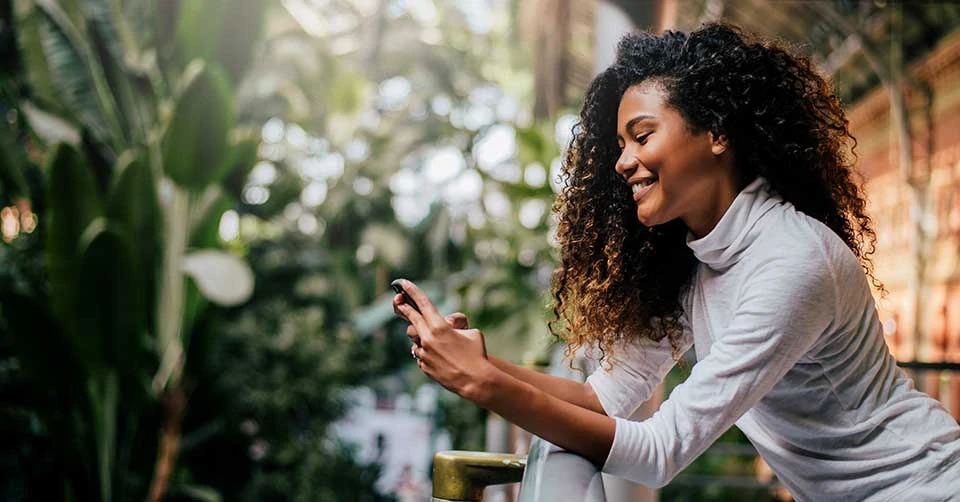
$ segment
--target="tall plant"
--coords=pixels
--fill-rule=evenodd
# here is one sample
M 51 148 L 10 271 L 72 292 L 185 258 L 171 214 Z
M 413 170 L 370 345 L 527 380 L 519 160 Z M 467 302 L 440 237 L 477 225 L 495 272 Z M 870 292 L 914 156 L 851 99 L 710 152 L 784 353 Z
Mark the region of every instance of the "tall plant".
M 48 405 L 35 408 L 50 411 L 44 423 L 67 477 L 58 495 L 66 499 L 125 499 L 135 491 L 149 492 L 149 499 L 160 500 L 167 490 L 178 447 L 181 421 L 191 389 L 183 371 L 198 318 L 209 303 L 239 305 L 252 294 L 253 274 L 242 259 L 221 249 L 215 232 L 221 215 L 232 203 L 220 187 L 227 176 L 254 163 L 257 140 L 237 125 L 235 91 L 260 33 L 263 5 L 260 0 L 213 0 L 182 2 L 139 0 L 15 0 L 18 53 L 25 79 L 8 106 L 25 119 L 13 133 L 31 140 L 25 158 L 21 145 L 5 144 L 6 157 L 39 159 L 35 162 L 3 162 L 3 179 L 22 179 L 26 170 L 42 172 L 42 186 L 24 192 L 41 218 L 36 232 L 45 252 L 45 281 L 33 289 L 0 284 L 0 320 L 14 336 L 21 362 L 42 390 L 33 398 Z M 143 437 L 151 434 L 141 423 L 160 426 L 153 462 L 144 462 Z

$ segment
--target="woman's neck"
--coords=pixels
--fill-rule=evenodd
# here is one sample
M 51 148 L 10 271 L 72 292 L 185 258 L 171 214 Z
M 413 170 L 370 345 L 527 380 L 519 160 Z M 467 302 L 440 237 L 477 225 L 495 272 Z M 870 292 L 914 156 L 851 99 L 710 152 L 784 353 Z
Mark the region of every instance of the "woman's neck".
M 701 206 L 682 219 L 690 231 L 697 239 L 702 238 L 712 231 L 729 208 L 739 193 L 746 184 L 732 170 L 728 176 L 719 177 L 714 189 L 709 196 L 704 198 Z

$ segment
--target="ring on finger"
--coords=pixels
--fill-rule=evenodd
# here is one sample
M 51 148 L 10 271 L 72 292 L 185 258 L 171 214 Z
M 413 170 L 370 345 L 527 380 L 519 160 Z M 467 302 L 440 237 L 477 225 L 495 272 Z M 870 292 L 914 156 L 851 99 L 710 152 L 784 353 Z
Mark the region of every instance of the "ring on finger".
M 412 356 L 414 360 L 419 362 L 419 358 L 416 353 L 416 345 L 412 345 L 411 348 L 411 356 Z

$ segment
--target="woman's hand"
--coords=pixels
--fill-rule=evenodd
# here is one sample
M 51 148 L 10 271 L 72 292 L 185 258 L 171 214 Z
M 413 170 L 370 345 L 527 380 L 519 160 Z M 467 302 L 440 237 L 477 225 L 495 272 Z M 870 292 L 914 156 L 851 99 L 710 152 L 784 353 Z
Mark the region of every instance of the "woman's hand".
M 457 312 L 444 317 L 450 326 L 456 329 L 464 330 L 469 329 L 469 324 L 468 319 L 464 313 Z M 420 337 L 415 326 L 411 323 L 407 328 L 406 333 L 412 344 L 416 346 L 420 346 Z M 394 304 L 394 309 L 396 314 L 400 315 L 397 309 L 396 298 Z M 402 295 L 397 295 L 400 299 L 402 304 Z
M 486 380 L 497 369 L 487 359 L 483 334 L 477 329 L 467 329 L 467 319 L 462 314 L 443 317 L 425 294 L 415 285 L 409 281 L 403 280 L 402 286 L 419 307 L 422 314 L 404 302 L 402 295 L 396 295 L 393 300 L 394 311 L 399 316 L 409 321 L 412 327 L 406 332 L 413 342 L 412 351 L 422 371 L 429 377 L 444 387 L 467 399 L 475 401 Z
M 401 286 L 419 307 L 422 314 L 403 301 L 403 296 L 398 294 L 392 301 L 397 315 L 408 320 L 413 326 L 413 331 L 407 331 L 414 343 L 412 349 L 422 371 L 429 377 L 451 391 L 497 414 L 556 445 L 581 454 L 599 466 L 603 466 L 611 448 L 616 428 L 614 419 L 555 397 L 498 368 L 486 356 L 483 335 L 476 329 L 457 328 L 454 324 L 465 326 L 466 317 L 453 316 L 444 318 L 425 294 L 409 281 L 403 280 Z

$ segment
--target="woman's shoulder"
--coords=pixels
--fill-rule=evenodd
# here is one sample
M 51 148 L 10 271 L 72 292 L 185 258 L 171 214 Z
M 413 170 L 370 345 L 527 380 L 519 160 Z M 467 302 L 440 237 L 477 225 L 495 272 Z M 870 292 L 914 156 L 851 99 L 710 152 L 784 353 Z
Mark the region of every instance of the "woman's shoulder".
M 757 241 L 761 244 L 758 249 L 757 258 L 776 267 L 791 267 L 807 273 L 847 276 L 852 270 L 862 275 L 862 269 L 855 255 L 841 238 L 826 225 L 798 210 L 791 204 L 784 202 L 776 210 L 771 211 L 763 223 L 762 237 Z

